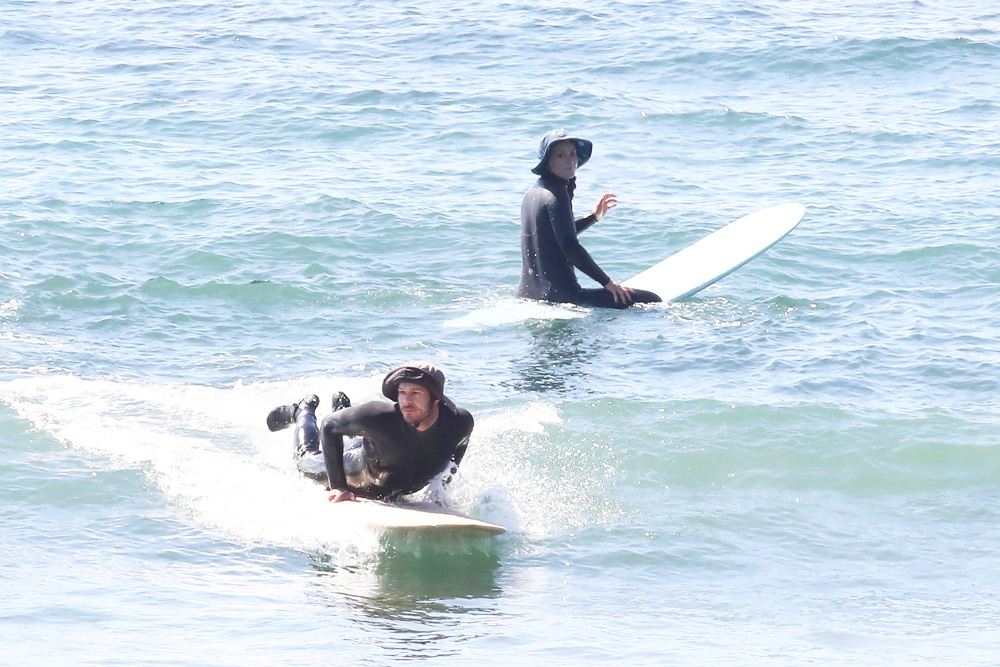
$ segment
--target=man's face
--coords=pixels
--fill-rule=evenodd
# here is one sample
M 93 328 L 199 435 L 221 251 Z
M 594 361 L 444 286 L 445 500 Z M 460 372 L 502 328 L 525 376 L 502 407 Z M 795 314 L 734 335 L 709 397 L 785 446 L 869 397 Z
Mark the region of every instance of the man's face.
M 576 147 L 577 142 L 566 140 L 557 142 L 550 147 L 548 161 L 548 165 L 553 174 L 560 178 L 568 180 L 575 176 L 575 172 L 578 166 L 578 159 Z
M 408 382 L 401 382 L 398 387 L 397 401 L 404 420 L 411 425 L 420 426 L 434 415 L 437 399 L 434 399 L 429 391 L 421 385 Z

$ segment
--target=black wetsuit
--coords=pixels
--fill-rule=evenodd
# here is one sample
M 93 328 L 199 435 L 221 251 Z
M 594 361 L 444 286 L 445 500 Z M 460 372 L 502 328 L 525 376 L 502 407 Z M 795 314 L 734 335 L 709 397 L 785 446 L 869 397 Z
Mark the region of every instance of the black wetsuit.
M 522 270 L 516 296 L 531 299 L 612 308 L 623 308 L 627 306 L 617 304 L 612 293 L 605 289 L 583 289 L 577 280 L 574 266 L 604 287 L 611 280 L 579 242 L 578 235 L 598 221 L 594 214 L 574 221 L 572 203 L 576 179 L 562 179 L 546 171 L 525 194 L 521 206 L 522 229 L 521 236 Z M 656 294 L 642 290 L 635 290 L 634 303 L 661 301 Z
M 325 460 L 328 482 L 332 488 L 347 488 L 357 495 L 370 498 L 386 499 L 414 493 L 425 486 L 451 463 L 458 465 L 464 456 L 474 424 L 473 418 L 468 411 L 441 402 L 437 421 L 427 431 L 419 431 L 404 420 L 396 403 L 370 402 L 359 406 L 337 410 L 325 418 L 319 431 L 319 440 Z M 362 436 L 362 445 L 344 452 L 344 436 Z M 300 415 L 297 430 L 316 428 L 316 422 Z M 315 441 L 313 434 L 303 434 L 304 439 Z

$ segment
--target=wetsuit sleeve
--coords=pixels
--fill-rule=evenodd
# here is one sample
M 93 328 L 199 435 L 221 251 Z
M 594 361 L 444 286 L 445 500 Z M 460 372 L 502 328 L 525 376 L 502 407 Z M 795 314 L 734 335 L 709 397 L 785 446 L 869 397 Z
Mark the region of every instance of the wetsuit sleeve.
M 556 199 L 549 205 L 549 216 L 557 242 L 562 252 L 575 267 L 603 286 L 608 284 L 612 279 L 599 267 L 579 241 L 577 237 L 577 223 L 573 220 L 571 207 L 568 201 Z
M 578 234 L 588 229 L 592 226 L 598 221 L 597 216 L 592 213 L 585 217 L 577 220 L 575 224 L 576 228 Z
M 474 423 L 473 417 L 465 410 L 460 408 L 455 412 L 458 420 L 455 432 L 458 442 L 452 449 L 450 459 L 446 461 L 443 470 L 444 474 L 441 481 L 444 489 L 454 481 L 454 476 L 466 453 Z
M 469 438 L 467 437 L 461 441 L 457 447 L 452 457 L 452 462 L 456 465 L 460 465 L 463 458 L 465 454 L 469 442 Z
M 456 446 L 450 460 L 456 465 L 460 465 L 466 452 L 474 425 L 474 420 L 471 414 L 463 409 L 459 409 L 458 415 L 462 423 L 462 435 L 461 439 Z
M 321 431 L 321 444 L 327 471 L 329 484 L 332 489 L 348 489 L 343 459 L 344 446 L 343 441 L 344 436 L 361 435 L 363 426 L 362 420 L 363 412 L 360 406 L 336 411 L 324 419 Z

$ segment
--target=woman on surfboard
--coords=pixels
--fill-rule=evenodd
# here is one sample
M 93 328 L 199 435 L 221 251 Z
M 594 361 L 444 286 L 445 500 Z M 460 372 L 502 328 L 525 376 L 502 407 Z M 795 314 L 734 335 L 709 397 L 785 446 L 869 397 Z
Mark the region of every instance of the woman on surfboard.
M 578 240 L 578 235 L 603 218 L 618 203 L 613 192 L 602 195 L 589 216 L 575 221 L 572 204 L 576 181 L 576 170 L 590 159 L 593 149 L 593 142 L 569 135 L 563 130 L 552 130 L 542 137 L 538 153 L 539 162 L 531 171 L 540 177 L 524 196 L 521 209 L 522 230 L 521 234 L 522 270 L 516 296 L 531 299 L 606 308 L 626 308 L 636 303 L 660 302 L 661 298 L 652 292 L 624 287 L 611 279 L 597 264 Z M 603 287 L 584 289 L 576 279 L 576 267 Z

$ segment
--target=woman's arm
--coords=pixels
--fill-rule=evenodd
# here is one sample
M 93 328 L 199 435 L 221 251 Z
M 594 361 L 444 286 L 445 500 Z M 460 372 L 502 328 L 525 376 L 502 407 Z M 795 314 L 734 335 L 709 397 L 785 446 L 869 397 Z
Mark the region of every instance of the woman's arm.
M 584 231 L 603 218 L 609 211 L 617 206 L 617 199 L 615 193 L 605 193 L 600 197 L 591 214 L 576 221 L 576 228 L 578 234 Z

